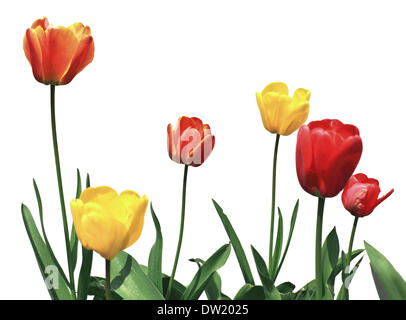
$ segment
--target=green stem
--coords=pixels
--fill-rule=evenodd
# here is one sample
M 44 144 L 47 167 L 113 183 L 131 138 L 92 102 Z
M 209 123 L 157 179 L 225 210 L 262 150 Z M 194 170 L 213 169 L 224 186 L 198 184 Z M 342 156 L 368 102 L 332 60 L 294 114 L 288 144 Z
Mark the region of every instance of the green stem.
M 349 274 L 350 270 L 351 259 L 353 244 L 354 239 L 358 221 L 359 218 L 355 216 L 354 220 L 351 235 L 350 239 L 349 246 L 346 258 L 346 266 L 344 269 L 345 276 L 344 279 L 344 281 Z M 344 282 L 345 290 L 345 296 L 348 300 L 349 297 L 348 288 L 346 284 Z
M 182 203 L 181 219 L 178 243 L 173 267 L 171 276 L 168 287 L 166 298 L 169 299 L 171 295 L 172 290 L 176 271 L 179 258 L 180 251 L 182 243 L 184 227 L 185 212 L 186 196 L 187 172 L 188 174 L 188 165 L 185 165 L 184 172 L 183 182 Z
M 316 298 L 321 299 L 324 295 L 323 281 L 322 264 L 321 258 L 322 242 L 322 233 L 323 217 L 325 198 L 319 197 L 318 200 L 317 222 L 316 231 L 316 245 L 315 249 L 316 253 L 316 287 L 317 285 Z
M 71 293 L 75 299 L 75 286 L 70 253 L 70 247 L 69 234 L 66 213 L 65 203 L 63 189 L 61 173 L 59 154 L 57 138 L 56 126 L 55 107 L 55 85 L 50 85 L 51 90 L 50 94 L 51 100 L 51 119 L 52 131 L 53 145 L 55 161 L 57 178 L 58 182 L 58 186 L 62 215 L 65 240 L 67 255 L 68 266 L 69 270 L 70 285 Z
M 269 256 L 269 264 L 268 268 L 271 273 L 273 268 L 272 262 L 273 258 L 273 249 L 274 231 L 275 209 L 275 204 L 276 182 L 276 174 L 277 158 L 278 150 L 280 135 L 276 133 L 276 136 L 274 148 L 273 167 L 272 186 L 272 203 L 271 214 L 270 235 Z
M 111 284 L 110 273 L 111 275 L 110 268 L 110 264 L 111 266 L 110 260 L 106 259 L 105 262 L 105 274 L 106 272 L 105 279 L 105 296 L 106 300 L 111 300 Z

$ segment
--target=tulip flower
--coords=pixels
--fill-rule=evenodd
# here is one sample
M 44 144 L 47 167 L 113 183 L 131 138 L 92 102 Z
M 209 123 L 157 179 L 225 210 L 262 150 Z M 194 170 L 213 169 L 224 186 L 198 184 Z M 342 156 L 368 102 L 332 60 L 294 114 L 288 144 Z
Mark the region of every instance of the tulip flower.
M 301 88 L 296 90 L 292 97 L 289 96 L 288 88 L 286 84 L 281 82 L 272 82 L 265 87 L 261 93 L 257 92 L 256 95 L 257 103 L 265 129 L 272 133 L 276 133 L 276 137 L 274 151 L 273 167 L 272 190 L 272 200 L 271 215 L 270 234 L 269 257 L 269 272 L 274 273 L 276 266 L 273 260 L 273 250 L 275 215 L 276 172 L 277 157 L 280 135 L 289 135 L 298 129 L 307 119 L 309 111 L 309 107 L 310 91 Z
M 83 247 L 89 250 L 93 250 L 97 252 L 106 259 L 106 279 L 105 286 L 106 300 L 111 300 L 110 262 L 118 253 L 127 248 L 136 242 L 140 236 L 143 228 L 144 218 L 148 203 L 148 199 L 145 195 L 141 198 L 135 191 L 124 191 L 119 195 L 114 189 L 104 186 L 100 187 L 88 188 L 82 192 L 79 199 L 73 200 L 70 203 L 74 226 L 77 236 Z
M 73 260 L 71 252 L 69 230 L 67 221 L 62 179 L 57 136 L 55 104 L 55 86 L 67 84 L 93 60 L 94 52 L 94 43 L 91 34 L 90 28 L 80 23 L 75 23 L 67 28 L 63 27 L 52 27 L 49 23 L 46 17 L 35 21 L 30 28 L 26 30 L 23 42 L 23 47 L 26 57 L 31 65 L 35 79 L 43 84 L 50 85 L 51 115 L 52 138 L 58 187 L 62 217 L 69 274 L 69 284 L 72 296 L 76 297 Z
M 387 194 L 378 199 L 380 189 L 378 180 L 372 178 L 368 178 L 365 174 L 359 173 L 360 174 L 353 175 L 348 181 L 346 185 L 342 194 L 342 202 L 346 210 L 356 217 L 364 217 L 369 215 L 376 207 L 390 196 L 394 191 L 394 189 L 390 190 Z
M 309 106 L 310 92 L 304 88 L 297 89 L 292 97 L 289 96 L 288 88 L 286 84 L 281 82 L 272 82 L 265 87 L 261 93 L 257 92 L 256 94 L 257 102 L 265 129 L 271 132 L 286 136 L 289 135 L 298 129 L 307 119 L 309 111 Z
M 311 122 L 307 125 L 303 125 L 298 132 L 296 150 L 296 165 L 298 180 L 303 189 L 314 196 L 323 197 L 334 197 L 342 190 L 354 171 L 360 159 L 362 152 L 362 141 L 359 134 L 359 130 L 355 126 L 342 123 L 338 120 L 325 119 L 325 120 Z
M 35 21 L 30 28 L 27 29 L 24 37 L 23 46 L 26 57 L 31 65 L 34 76 L 36 80 L 44 84 L 61 85 L 67 84 L 93 60 L 94 52 L 94 44 L 90 29 L 87 25 L 86 27 L 81 23 L 75 23 L 68 27 L 54 27 L 50 25 L 46 17 Z
M 144 222 L 144 218 L 148 203 L 148 199 L 145 195 L 141 198 L 135 191 L 124 191 L 119 195 L 116 191 L 111 188 L 103 186 L 94 188 L 90 187 L 83 191 L 79 199 L 73 200 L 70 203 L 74 225 L 78 238 L 84 247 L 89 250 L 93 250 L 97 252 L 107 260 L 112 260 L 118 253 L 132 245 L 140 237 Z
M 381 203 L 389 197 L 394 191 L 394 189 L 392 189 L 382 197 L 378 199 L 380 193 L 380 189 L 378 180 L 372 178 L 368 178 L 366 174 L 360 173 L 352 176 L 348 181 L 342 193 L 342 201 L 344 208 L 348 211 L 355 217 L 354 220 L 350 239 L 348 252 L 346 256 L 346 267 L 344 271 L 343 284 L 342 289 L 343 295 L 343 299 L 349 299 L 348 287 L 351 281 L 348 277 L 352 252 L 353 243 L 358 222 L 358 218 L 367 216 Z
M 182 205 L 178 243 L 173 266 L 166 295 L 167 299 L 171 298 L 171 294 L 180 253 L 183 236 L 185 215 L 186 195 L 186 189 L 188 169 L 189 166 L 197 167 L 204 163 L 213 150 L 215 142 L 215 137 L 211 132 L 210 126 L 208 124 L 204 124 L 199 118 L 193 117 L 189 118 L 184 116 L 179 118 L 174 128 L 170 123 L 167 127 L 168 143 L 168 149 L 169 157 L 176 162 L 184 165 L 182 200 Z
M 193 117 L 189 118 L 184 116 L 179 118 L 175 127 L 172 127 L 172 124 L 168 124 L 167 128 L 168 138 L 168 149 L 169 157 L 174 161 L 178 163 L 197 167 L 204 163 L 213 150 L 215 143 L 215 136 L 211 135 L 211 130 L 209 124 L 204 124 L 199 118 Z
M 359 130 L 355 126 L 342 123 L 338 120 L 325 119 L 325 120 L 311 122 L 307 125 L 303 125 L 299 130 L 297 138 L 296 153 L 296 167 L 299 183 L 306 192 L 318 197 L 317 223 L 316 226 L 316 264 L 316 297 L 321 300 L 324 296 L 323 278 L 321 259 L 322 235 L 322 229 L 324 206 L 326 197 L 334 197 L 342 190 L 354 171 L 360 159 L 362 152 L 362 141 L 359 134 Z

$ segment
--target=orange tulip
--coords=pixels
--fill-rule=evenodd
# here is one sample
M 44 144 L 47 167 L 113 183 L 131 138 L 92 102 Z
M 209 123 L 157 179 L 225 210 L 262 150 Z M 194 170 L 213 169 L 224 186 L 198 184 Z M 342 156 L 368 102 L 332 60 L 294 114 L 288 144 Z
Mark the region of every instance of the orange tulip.
M 32 68 L 35 79 L 43 84 L 60 85 L 67 84 L 93 60 L 94 54 L 94 44 L 90 29 L 87 25 L 86 27 L 81 23 L 75 23 L 68 27 L 53 27 L 48 23 L 48 19 L 45 17 L 35 21 L 25 34 L 23 44 L 25 54 Z

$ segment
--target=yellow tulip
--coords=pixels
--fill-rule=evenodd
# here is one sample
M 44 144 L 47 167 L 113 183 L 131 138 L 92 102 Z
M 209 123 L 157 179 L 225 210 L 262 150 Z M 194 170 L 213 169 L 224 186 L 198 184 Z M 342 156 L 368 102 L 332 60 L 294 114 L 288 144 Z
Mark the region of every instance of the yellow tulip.
M 88 188 L 82 192 L 80 198 L 70 202 L 74 225 L 77 236 L 83 246 L 89 250 L 93 250 L 97 252 L 107 260 L 112 260 L 118 253 L 132 245 L 139 238 L 141 234 L 144 222 L 144 218 L 148 203 L 148 199 L 145 195 L 141 198 L 135 191 L 124 191 L 120 195 L 110 187 L 102 186 L 103 187 Z
M 304 88 L 297 89 L 292 97 L 289 96 L 287 84 L 280 82 L 274 82 L 267 85 L 261 93 L 257 92 L 256 94 L 257 102 L 261 115 L 264 127 L 272 133 L 276 133 L 287 136 L 297 130 L 307 119 L 309 111 L 309 106 L 310 92 Z

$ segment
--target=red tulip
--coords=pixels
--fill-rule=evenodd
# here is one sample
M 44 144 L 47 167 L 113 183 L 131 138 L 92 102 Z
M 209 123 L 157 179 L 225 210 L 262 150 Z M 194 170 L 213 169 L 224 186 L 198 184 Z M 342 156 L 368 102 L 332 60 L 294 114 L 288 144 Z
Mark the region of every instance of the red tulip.
M 196 167 L 200 166 L 207 159 L 215 145 L 215 138 L 211 133 L 210 127 L 208 124 L 204 124 L 199 118 L 194 117 L 190 118 L 184 116 L 179 118 L 174 129 L 170 123 L 167 128 L 168 136 L 168 149 L 169 157 L 175 162 Z
M 52 27 L 48 22 L 47 17 L 35 21 L 26 31 L 23 42 L 23 46 L 26 57 L 31 65 L 34 76 L 36 80 L 44 84 L 59 85 L 63 85 L 67 84 L 93 60 L 94 52 L 94 44 L 89 27 L 77 22 L 66 28 L 61 26 L 57 27 Z
M 390 190 L 387 194 L 378 199 L 379 194 L 381 190 L 380 189 L 378 180 L 372 178 L 368 178 L 365 174 L 359 173 L 360 174 L 353 175 L 348 181 L 346 185 L 342 194 L 342 202 L 346 210 L 356 217 L 363 217 L 369 215 L 377 206 L 391 195 L 394 191 L 394 189 Z
M 322 197 L 334 197 L 342 190 L 354 171 L 360 159 L 362 152 L 362 141 L 360 137 L 358 128 L 352 125 L 344 124 L 337 120 L 324 119 L 324 120 L 311 122 L 307 125 L 303 125 L 298 132 L 296 151 L 296 164 L 297 174 L 300 184 L 305 191 L 315 196 Z

